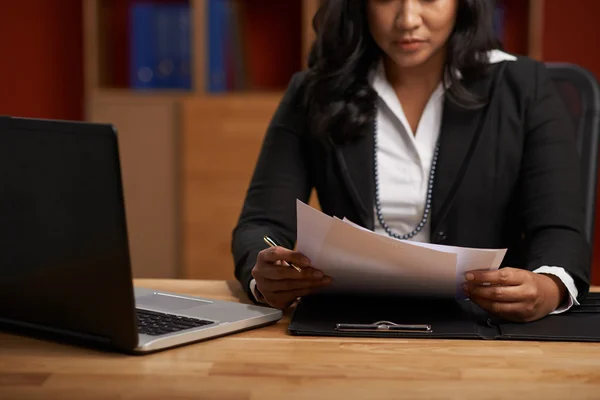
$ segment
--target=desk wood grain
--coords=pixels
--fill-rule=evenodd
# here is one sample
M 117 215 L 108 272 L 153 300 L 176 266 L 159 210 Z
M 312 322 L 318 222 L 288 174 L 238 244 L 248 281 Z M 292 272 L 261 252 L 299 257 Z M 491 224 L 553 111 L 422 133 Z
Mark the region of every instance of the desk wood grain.
M 463 399 L 600 399 L 600 344 L 502 341 L 423 340 L 292 337 L 286 333 L 289 311 L 281 322 L 271 326 L 145 356 L 132 356 L 108 353 L 8 334 L 0 332 L 0 399 L 231 399 L 267 400 L 272 399 Z M 146 287 L 235 301 L 248 301 L 237 284 L 219 281 L 137 280 L 136 284 Z

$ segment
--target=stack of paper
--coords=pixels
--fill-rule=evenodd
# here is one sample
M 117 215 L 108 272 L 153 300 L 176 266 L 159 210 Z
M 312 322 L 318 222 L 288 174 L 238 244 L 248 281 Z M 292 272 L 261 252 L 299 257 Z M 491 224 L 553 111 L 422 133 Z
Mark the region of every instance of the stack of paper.
M 334 279 L 327 291 L 337 291 L 367 293 L 464 298 L 462 285 L 465 281 L 464 274 L 470 270 L 493 270 L 498 269 L 507 249 L 475 249 L 415 242 L 396 239 L 373 232 L 346 220 L 328 216 L 298 200 L 297 205 L 297 250 L 311 259 L 313 266 Z

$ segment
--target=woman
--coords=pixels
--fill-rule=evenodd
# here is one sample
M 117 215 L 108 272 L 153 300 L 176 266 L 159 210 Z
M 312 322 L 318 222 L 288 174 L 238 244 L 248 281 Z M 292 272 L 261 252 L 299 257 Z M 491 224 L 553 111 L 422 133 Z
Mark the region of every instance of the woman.
M 483 0 L 325 0 L 314 20 L 317 36 L 310 55 L 308 71 L 295 74 L 269 126 L 232 243 L 237 277 L 254 300 L 282 309 L 331 282 L 301 254 L 292 250 L 296 239 L 295 200 L 307 201 L 314 187 L 323 213 L 344 217 L 383 234 L 406 239 L 478 248 L 509 248 L 500 270 L 466 273 L 464 289 L 471 300 L 489 312 L 513 321 L 532 321 L 573 307 L 589 290 L 589 249 L 584 234 L 578 158 L 571 125 L 542 63 L 498 51 L 492 27 L 493 1 Z M 280 240 L 282 247 L 267 248 L 262 239 L 267 234 Z M 302 274 L 282 265 L 284 261 L 304 266 Z

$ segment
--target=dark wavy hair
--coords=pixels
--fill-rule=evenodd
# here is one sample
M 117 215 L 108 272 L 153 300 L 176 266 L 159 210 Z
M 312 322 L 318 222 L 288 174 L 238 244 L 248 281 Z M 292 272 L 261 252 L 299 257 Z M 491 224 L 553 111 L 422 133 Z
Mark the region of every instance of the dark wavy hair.
M 308 68 L 305 78 L 304 104 L 309 114 L 311 134 L 329 140 L 343 142 L 364 135 L 374 116 L 376 94 L 369 84 L 368 77 L 382 53 L 370 33 L 367 17 L 366 0 L 324 0 L 312 21 L 316 36 L 308 58 Z M 455 104 L 467 108 L 477 108 L 485 105 L 486 99 L 477 97 L 466 88 L 465 83 L 487 74 L 488 64 L 487 51 L 502 47 L 494 33 L 493 20 L 494 0 L 459 0 L 455 26 L 447 44 L 448 52 L 444 69 L 451 82 L 446 94 Z M 450 71 L 461 71 L 462 80 Z

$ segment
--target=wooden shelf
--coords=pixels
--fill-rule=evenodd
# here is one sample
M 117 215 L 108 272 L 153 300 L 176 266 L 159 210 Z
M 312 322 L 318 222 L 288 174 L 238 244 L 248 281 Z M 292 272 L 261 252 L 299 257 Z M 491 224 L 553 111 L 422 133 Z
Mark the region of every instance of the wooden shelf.
M 529 7 L 528 30 L 528 55 L 532 58 L 542 62 L 543 56 L 543 40 L 544 22 L 545 0 L 529 0 Z
M 281 97 L 285 91 L 276 89 L 270 90 L 259 90 L 241 91 L 218 93 L 208 93 L 206 92 L 198 94 L 182 91 L 166 90 L 162 91 L 158 90 L 146 91 L 135 91 L 124 89 L 115 88 L 113 89 L 98 89 L 94 91 L 91 97 L 96 100 L 109 101 L 136 101 L 148 100 L 157 101 L 161 100 L 166 101 L 181 101 L 193 98 L 200 98 L 219 99 L 224 98 L 248 100 L 252 101 L 261 98 L 274 96 Z
M 240 37 L 245 54 L 243 60 L 244 67 L 251 76 L 248 88 L 282 90 L 293 73 L 303 68 L 308 50 L 313 39 L 311 20 L 316 10 L 320 0 L 229 0 L 238 3 L 241 16 Z M 136 3 L 142 3 L 149 0 L 85 0 L 84 5 L 84 16 L 86 93 L 90 94 L 99 89 L 129 89 L 129 7 Z M 208 31 L 207 0 L 152 0 L 151 3 L 184 3 L 190 6 L 191 29 L 192 77 L 193 88 L 189 93 L 200 94 L 206 91 L 206 86 L 208 59 Z
M 99 88 L 94 90 L 91 94 L 93 98 L 112 99 L 121 98 L 135 99 L 150 98 L 157 99 L 176 100 L 194 95 L 187 91 L 171 90 L 167 89 L 163 90 L 150 90 L 146 91 L 136 90 L 131 90 L 124 88 Z

